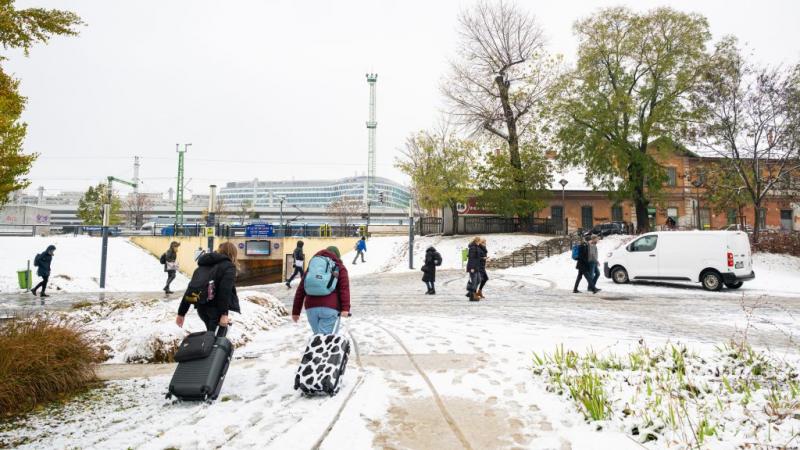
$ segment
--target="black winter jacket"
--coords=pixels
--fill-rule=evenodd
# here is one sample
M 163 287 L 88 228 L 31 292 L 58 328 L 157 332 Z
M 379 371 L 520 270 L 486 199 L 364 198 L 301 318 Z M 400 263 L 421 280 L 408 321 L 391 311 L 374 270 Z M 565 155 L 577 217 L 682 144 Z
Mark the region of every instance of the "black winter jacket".
M 213 306 L 219 310 L 222 315 L 226 314 L 230 311 L 241 313 L 239 301 L 235 286 L 235 282 L 237 271 L 236 267 L 228 256 L 215 252 L 203 254 L 198 260 L 198 266 L 216 266 L 214 275 L 215 293 L 214 300 L 208 304 Z M 179 308 L 178 314 L 184 317 L 190 306 L 189 302 L 181 301 Z
M 39 263 L 37 267 L 37 275 L 41 277 L 49 277 L 51 270 L 52 255 L 49 253 L 51 249 L 55 251 L 55 246 L 47 246 L 47 249 L 39 255 Z
M 467 261 L 467 265 L 466 269 L 468 272 L 472 270 L 479 271 L 480 267 L 481 253 L 479 247 L 476 243 L 470 243 L 468 247 Z
M 588 245 L 585 243 L 580 243 L 579 246 L 578 259 L 576 265 L 576 269 L 583 271 L 586 271 L 588 268 Z
M 487 248 L 483 245 L 479 245 L 478 247 L 479 257 L 479 269 L 481 272 L 485 272 L 486 263 L 487 255 L 488 257 L 488 252 Z
M 305 258 L 304 255 L 302 247 L 297 246 L 293 252 L 293 257 L 295 261 L 304 261 Z
M 425 260 L 423 265 L 422 270 L 424 274 L 422 280 L 422 281 L 427 282 L 435 282 L 435 275 L 437 266 L 441 265 L 442 261 L 441 255 L 434 247 L 429 247 L 426 251 Z

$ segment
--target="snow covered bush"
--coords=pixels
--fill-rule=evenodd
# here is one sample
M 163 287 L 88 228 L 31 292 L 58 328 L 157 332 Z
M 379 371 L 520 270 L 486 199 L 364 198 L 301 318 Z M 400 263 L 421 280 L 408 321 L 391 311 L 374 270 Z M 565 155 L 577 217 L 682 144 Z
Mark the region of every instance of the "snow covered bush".
M 592 351 L 581 354 L 558 347 L 552 354 L 533 354 L 533 374 L 545 381 L 550 392 L 569 397 L 589 421 L 625 432 L 642 443 L 656 441 L 661 446 L 685 448 L 723 443 L 731 447 L 787 446 L 800 438 L 800 379 L 795 364 L 767 353 L 755 351 L 746 344 L 732 343 L 717 347 L 712 355 L 704 357 L 679 344 L 670 344 L 652 349 L 641 342 L 636 350 L 624 355 L 606 354 L 602 356 Z
M 26 411 L 37 405 L 60 398 L 84 389 L 95 381 L 94 365 L 98 358 L 98 352 L 90 340 L 78 326 L 68 321 L 30 320 L 10 320 L 0 326 L 0 417 Z
M 174 324 L 180 299 L 144 299 L 117 300 L 92 304 L 78 302 L 71 311 L 43 313 L 48 316 L 69 318 L 82 324 L 88 334 L 102 345 L 108 363 L 148 363 L 169 362 L 181 341 L 189 332 L 204 330 L 205 326 L 193 309 L 187 314 L 183 329 Z M 232 324 L 227 336 L 237 348 L 251 341 L 255 334 L 274 328 L 284 322 L 288 312 L 278 300 L 268 294 L 252 291 L 246 291 L 239 294 L 242 314 L 231 313 Z

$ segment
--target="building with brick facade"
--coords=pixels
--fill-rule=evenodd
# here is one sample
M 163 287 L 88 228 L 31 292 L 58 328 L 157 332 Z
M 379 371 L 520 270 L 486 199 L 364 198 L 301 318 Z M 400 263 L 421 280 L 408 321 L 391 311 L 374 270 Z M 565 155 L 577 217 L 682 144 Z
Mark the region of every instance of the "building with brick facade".
M 668 179 L 660 194 L 652 200 L 648 210 L 651 228 L 658 229 L 666 226 L 669 218 L 673 219 L 676 227 L 686 229 L 720 229 L 737 224 L 751 227 L 755 220 L 755 209 L 749 205 L 741 209 L 716 210 L 709 202 L 705 176 L 722 163 L 721 158 L 705 157 L 684 148 L 669 146 L 651 146 L 651 153 L 666 170 Z M 596 190 L 585 182 L 585 171 L 573 170 L 568 172 L 555 174 L 549 206 L 538 212 L 537 216 L 562 221 L 566 214 L 571 232 L 579 228 L 587 229 L 597 224 L 614 221 L 636 224 L 635 209 L 631 201 L 615 202 L 611 199 L 608 191 Z M 760 217 L 762 229 L 800 231 L 800 173 L 790 177 L 769 193 L 763 203 Z M 563 189 L 560 182 L 563 178 L 566 182 Z

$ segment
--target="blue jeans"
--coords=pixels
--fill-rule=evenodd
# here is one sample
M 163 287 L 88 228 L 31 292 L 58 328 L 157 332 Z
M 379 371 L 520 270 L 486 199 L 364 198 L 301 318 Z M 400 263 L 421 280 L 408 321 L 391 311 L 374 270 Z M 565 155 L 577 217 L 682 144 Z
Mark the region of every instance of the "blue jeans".
M 315 307 L 306 310 L 308 321 L 314 334 L 323 334 L 327 335 L 334 334 L 336 322 L 339 316 L 339 312 L 335 309 L 326 307 Z
M 588 262 L 588 266 L 587 270 L 584 274 L 585 277 L 589 286 L 588 287 L 589 290 L 594 290 L 596 287 L 596 283 L 599 278 L 600 274 L 597 260 L 592 262 Z

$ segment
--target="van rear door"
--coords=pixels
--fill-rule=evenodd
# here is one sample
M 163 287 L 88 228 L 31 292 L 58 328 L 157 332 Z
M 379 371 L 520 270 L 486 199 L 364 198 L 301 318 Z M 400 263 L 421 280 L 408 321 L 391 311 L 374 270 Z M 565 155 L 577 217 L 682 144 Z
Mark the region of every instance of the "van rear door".
M 752 265 L 752 257 L 749 239 L 746 233 L 741 231 L 737 231 L 728 233 L 727 245 L 728 249 L 733 255 L 733 271 L 737 277 L 748 276 L 753 270 Z

